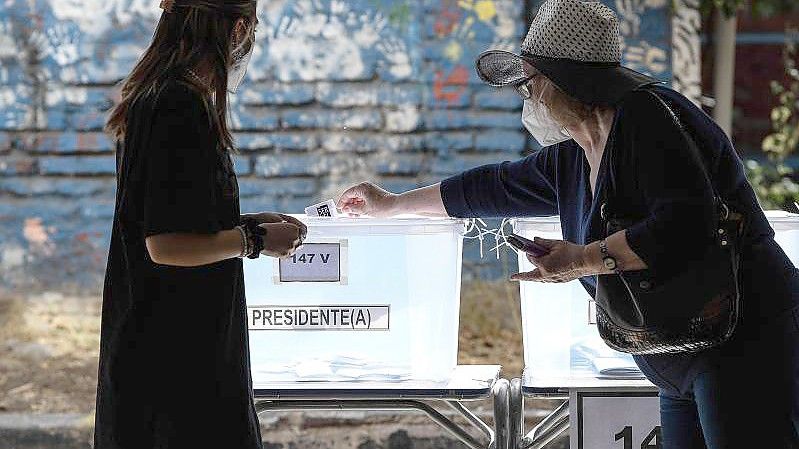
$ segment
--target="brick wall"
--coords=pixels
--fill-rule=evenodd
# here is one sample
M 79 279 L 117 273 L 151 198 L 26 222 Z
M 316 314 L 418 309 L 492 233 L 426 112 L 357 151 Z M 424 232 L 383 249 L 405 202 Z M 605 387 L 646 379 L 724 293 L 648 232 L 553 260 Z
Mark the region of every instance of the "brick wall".
M 239 153 L 235 156 L 243 211 L 272 210 L 298 212 L 314 201 L 335 197 L 344 186 L 365 179 L 377 180 L 390 190 L 400 191 L 427 184 L 470 167 L 516 157 L 536 147 L 519 126 L 520 100 L 511 92 L 501 92 L 480 84 L 472 68 L 475 55 L 489 47 L 516 49 L 526 29 L 525 19 L 534 9 L 521 0 L 264 0 L 260 1 L 258 42 L 244 85 L 231 99 L 231 118 Z M 0 287 L 49 289 L 98 288 L 104 270 L 115 188 L 113 144 L 101 131 L 105 114 L 115 99 L 115 84 L 126 74 L 148 42 L 160 11 L 155 0 L 6 0 L 0 6 Z M 665 0 L 621 8 L 627 63 L 666 79 L 670 78 L 669 27 Z M 495 276 L 503 269 L 496 263 L 469 273 Z M 475 263 L 476 247 L 466 249 Z

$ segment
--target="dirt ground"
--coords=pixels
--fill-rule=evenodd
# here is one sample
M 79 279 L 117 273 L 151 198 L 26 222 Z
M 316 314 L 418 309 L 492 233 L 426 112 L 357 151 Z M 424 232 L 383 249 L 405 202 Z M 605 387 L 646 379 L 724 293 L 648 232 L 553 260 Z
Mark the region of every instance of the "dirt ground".
M 101 303 L 99 297 L 67 296 L 55 293 L 26 296 L 0 295 L 0 412 L 37 413 L 90 413 L 94 408 L 99 340 Z M 519 317 L 518 285 L 505 282 L 468 282 L 463 285 L 460 320 L 459 362 L 465 364 L 503 364 L 503 376 L 509 378 L 520 374 L 522 363 L 521 323 Z

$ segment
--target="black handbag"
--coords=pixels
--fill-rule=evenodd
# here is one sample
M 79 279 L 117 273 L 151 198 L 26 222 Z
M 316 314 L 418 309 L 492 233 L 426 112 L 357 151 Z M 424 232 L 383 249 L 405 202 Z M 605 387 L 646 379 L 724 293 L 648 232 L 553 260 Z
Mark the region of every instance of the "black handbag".
M 696 352 L 720 345 L 731 337 L 739 320 L 741 293 L 739 278 L 739 243 L 743 234 L 743 216 L 731 211 L 718 194 L 709 176 L 696 142 L 684 128 L 670 106 L 653 92 L 649 91 L 669 111 L 690 146 L 690 152 L 704 170 L 706 179 L 713 189 L 716 205 L 715 212 L 715 235 L 698 261 L 680 272 L 660 280 L 653 278 L 649 270 L 631 271 L 597 276 L 596 305 L 598 331 L 607 345 L 618 351 L 634 354 L 654 354 Z M 613 215 L 612 194 L 606 191 L 601 212 L 608 236 L 631 226 L 636 221 Z M 609 189 L 615 185 L 612 167 L 609 173 Z

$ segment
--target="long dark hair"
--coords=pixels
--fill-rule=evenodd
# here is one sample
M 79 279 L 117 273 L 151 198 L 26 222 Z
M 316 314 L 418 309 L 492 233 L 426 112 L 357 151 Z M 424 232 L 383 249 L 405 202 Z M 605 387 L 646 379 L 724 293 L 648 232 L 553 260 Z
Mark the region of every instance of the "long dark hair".
M 142 95 L 157 94 L 169 79 L 184 77 L 187 70 L 202 65 L 208 68 L 214 96 L 213 107 L 214 112 L 209 117 L 216 129 L 220 145 L 227 149 L 232 148 L 232 137 L 227 126 L 227 94 L 228 72 L 231 56 L 231 37 L 235 23 L 240 18 L 247 18 L 251 30 L 256 24 L 256 0 L 165 0 L 162 4 L 164 11 L 159 21 L 150 45 L 127 78 L 122 83 L 121 100 L 111 111 L 105 128 L 115 139 L 123 139 L 126 131 L 127 116 L 133 102 Z M 210 112 L 212 106 L 205 104 Z M 190 83 L 197 82 L 187 78 Z

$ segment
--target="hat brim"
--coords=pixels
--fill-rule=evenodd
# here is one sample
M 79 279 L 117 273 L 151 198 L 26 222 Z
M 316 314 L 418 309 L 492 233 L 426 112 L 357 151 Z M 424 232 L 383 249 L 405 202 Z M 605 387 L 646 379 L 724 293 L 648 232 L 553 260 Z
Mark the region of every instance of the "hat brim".
M 576 99 L 586 104 L 607 106 L 616 104 L 629 92 L 643 86 L 661 82 L 654 78 L 615 63 L 589 63 L 563 58 L 552 58 L 529 55 L 519 55 L 506 51 L 490 50 L 477 57 L 476 66 L 479 77 L 488 84 L 497 87 L 516 85 L 531 77 L 524 69 L 525 61 L 546 76 L 562 90 Z

